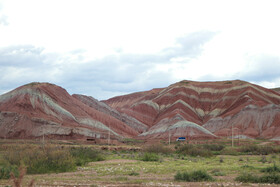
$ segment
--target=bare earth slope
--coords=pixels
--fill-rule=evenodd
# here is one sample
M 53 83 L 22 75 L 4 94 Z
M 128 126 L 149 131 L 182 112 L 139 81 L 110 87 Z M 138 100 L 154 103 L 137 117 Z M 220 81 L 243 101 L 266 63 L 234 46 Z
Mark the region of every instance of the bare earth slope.
M 112 138 L 129 137 L 138 135 L 139 133 L 121 121 L 105 113 L 92 108 L 68 94 L 66 90 L 58 86 L 47 83 L 32 83 L 20 87 L 10 92 L 0 96 L 0 137 L 9 138 L 35 138 L 44 135 L 55 138 L 76 138 L 87 137 L 106 138 L 110 134 Z
M 147 130 L 148 128 L 148 126 L 132 117 L 127 115 L 123 113 L 118 112 L 117 110 L 107 105 L 106 103 L 102 102 L 99 101 L 90 96 L 81 95 L 77 94 L 74 94 L 73 97 L 74 97 L 82 102 L 87 105 L 101 112 L 111 116 L 123 122 L 129 126 L 134 129 L 138 132 L 141 133 Z
M 142 122 L 150 127 L 147 132 L 142 133 L 139 137 L 148 138 L 166 138 L 170 136 L 174 138 L 181 136 L 185 136 L 189 138 L 215 138 L 218 136 L 231 136 L 232 128 L 235 136 L 238 135 L 243 138 L 255 138 L 259 137 L 271 139 L 276 139 L 280 138 L 280 94 L 272 90 L 268 89 L 243 81 L 235 80 L 237 81 L 205 82 L 182 81 L 161 89 L 154 89 L 150 91 L 135 93 L 123 96 L 116 97 L 103 101 L 120 112 L 131 116 Z

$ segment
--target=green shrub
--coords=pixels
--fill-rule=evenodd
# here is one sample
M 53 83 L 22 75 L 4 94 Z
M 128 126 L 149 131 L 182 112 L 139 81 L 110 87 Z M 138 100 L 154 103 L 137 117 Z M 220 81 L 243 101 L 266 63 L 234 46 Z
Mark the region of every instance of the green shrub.
M 237 156 L 241 154 L 236 150 L 236 148 L 229 147 L 225 147 L 220 153 L 220 154 L 225 155 L 230 155 Z
M 273 166 L 268 167 L 261 169 L 261 172 L 272 173 L 276 172 L 280 172 L 280 167 L 279 167 L 274 164 Z
M 132 176 L 138 176 L 140 174 L 134 171 L 131 172 L 127 175 Z
M 166 154 L 170 154 L 174 151 L 172 149 L 161 144 L 155 144 L 148 146 L 144 148 L 144 151 L 147 152 L 151 153 L 155 153 L 160 154 L 158 153 Z
M 219 169 L 213 169 L 211 172 L 212 175 L 217 176 L 225 176 L 225 173 L 223 172 Z
M 247 173 L 243 173 L 243 174 L 238 176 L 238 177 L 235 178 L 236 181 L 248 183 L 269 183 L 280 184 L 280 175 L 273 173 L 267 175 L 259 176 L 254 175 Z
M 249 153 L 254 154 L 258 152 L 258 146 L 256 145 L 248 145 L 244 146 L 240 148 L 240 152 L 245 153 Z
M 211 151 L 206 149 L 202 149 L 201 147 L 190 144 L 186 144 L 188 145 L 181 146 L 177 148 L 177 153 L 185 155 L 196 156 L 206 157 L 210 157 L 214 155 L 212 153 Z
M 194 171 L 189 173 L 187 172 L 177 172 L 175 176 L 174 177 L 175 180 L 178 181 L 194 182 L 209 181 L 214 181 L 214 178 L 205 171 L 199 170 L 198 171 Z
M 101 155 L 99 151 L 90 148 L 84 147 L 76 147 L 70 149 L 71 156 L 72 155 L 74 157 L 76 165 L 78 166 L 82 166 L 89 162 L 98 161 L 100 161 L 105 160 L 103 156 Z
M 147 151 L 141 159 L 143 161 L 159 161 L 159 156 L 157 154 L 153 153 L 147 153 Z
M 65 150 L 47 148 L 49 149 L 41 149 L 43 150 L 38 149 L 36 153 L 32 154 L 29 155 L 24 158 L 24 163 L 27 167 L 27 173 L 30 174 L 34 174 L 53 173 L 57 173 L 61 172 L 74 171 L 76 167 L 75 162 L 69 151 Z
M 249 145 L 241 147 L 239 151 L 243 153 L 250 154 L 266 155 L 273 153 L 279 152 L 277 151 L 279 150 L 272 148 L 274 147 L 268 146 L 262 146 L 252 145 Z
M 202 147 L 205 149 L 212 151 L 221 151 L 226 147 L 224 145 L 214 144 L 204 144 Z
M 273 184 L 272 183 L 276 184 L 280 184 L 280 175 L 273 173 L 271 174 L 266 175 L 259 177 L 259 178 L 258 182 L 261 183 L 269 183 Z
M 4 166 L 0 166 L 0 179 L 10 179 L 11 175 L 9 174 L 14 173 L 14 174 L 17 178 L 19 174 L 18 169 L 18 167 L 16 166 L 6 165 L 2 165 Z
M 235 178 L 235 181 L 247 183 L 258 183 L 259 179 L 259 177 L 251 174 L 249 173 L 244 173 L 240 175 Z
M 43 147 L 38 146 L 34 146 L 27 145 L 29 146 L 20 146 L 14 147 L 6 151 L 4 155 L 4 159 L 11 165 L 14 165 L 18 167 L 22 165 L 26 166 L 28 174 L 38 174 L 47 173 L 60 172 L 73 171 L 76 167 L 74 160 L 70 153 L 68 149 L 63 150 L 63 149 L 56 147 L 47 146 Z

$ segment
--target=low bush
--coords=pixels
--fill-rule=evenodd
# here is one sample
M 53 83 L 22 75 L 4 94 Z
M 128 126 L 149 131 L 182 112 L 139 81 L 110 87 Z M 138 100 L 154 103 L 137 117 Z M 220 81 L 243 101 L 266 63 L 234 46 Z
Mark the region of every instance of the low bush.
M 259 179 L 259 177 L 251 174 L 249 173 L 244 173 L 240 175 L 235 178 L 235 181 L 247 183 L 258 183 Z
M 219 169 L 213 169 L 211 172 L 212 175 L 217 176 L 225 176 L 225 173 L 223 172 Z
M 161 144 L 155 144 L 148 146 L 144 148 L 144 151 L 147 152 L 151 153 L 155 153 L 160 154 L 158 153 L 166 154 L 170 154 L 174 151 L 172 149 Z
M 278 151 L 278 150 L 270 146 L 262 146 L 252 145 L 249 145 L 241 147 L 239 151 L 242 153 L 251 154 L 266 155 L 274 153 L 277 153 Z
M 209 150 L 201 148 L 201 147 L 190 144 L 186 144 L 188 145 L 184 145 L 177 148 L 177 153 L 185 155 L 196 156 L 206 157 L 210 157 L 213 156 L 212 152 Z
M 224 145 L 216 144 L 204 144 L 202 147 L 205 149 L 212 151 L 221 151 L 226 147 Z
M 280 172 L 280 167 L 279 167 L 275 164 L 272 166 L 261 169 L 261 172 L 271 173 Z
M 273 173 L 265 175 L 259 176 L 254 175 L 247 173 L 243 173 L 243 174 L 238 176 L 238 177 L 235 178 L 236 181 L 248 183 L 269 183 L 280 184 L 280 175 Z
M 134 171 L 131 172 L 127 175 L 132 176 L 138 176 L 140 174 Z
M 258 182 L 261 183 L 269 183 L 273 184 L 272 183 L 276 184 L 280 184 L 280 175 L 273 173 L 272 174 L 264 175 L 260 177 L 259 178 Z
M 15 176 L 18 176 L 19 175 L 18 168 L 17 166 L 5 165 L 1 166 L 0 167 L 0 179 L 9 179 L 11 177 L 11 173 L 14 173 Z
M 94 149 L 89 148 L 85 147 L 75 147 L 70 149 L 70 154 L 74 157 L 76 165 L 78 166 L 82 166 L 89 162 L 97 161 L 101 161 L 106 159 L 100 154 L 100 152 Z
M 199 170 L 198 171 L 194 171 L 189 173 L 187 172 L 177 172 L 175 176 L 174 177 L 175 180 L 178 181 L 195 182 L 210 181 L 214 181 L 214 178 L 205 171 Z
M 158 155 L 154 153 L 146 153 L 148 152 L 144 153 L 143 157 L 140 159 L 143 161 L 159 161 L 160 158 L 159 155 Z
M 80 148 L 82 147 L 74 148 L 65 148 L 57 147 L 49 145 L 45 146 L 29 145 L 24 146 L 16 146 L 9 149 L 4 153 L 3 158 L 9 165 L 13 165 L 18 167 L 22 165 L 26 166 L 27 172 L 29 174 L 34 174 L 53 173 L 73 171 L 75 170 L 76 166 L 80 166 L 92 161 L 104 160 L 103 156 L 97 151 L 89 148 Z
M 63 150 L 54 148 L 50 148 L 42 149 L 38 148 L 35 152 L 31 153 L 28 155 L 24 155 L 23 161 L 26 166 L 27 166 L 27 173 L 30 174 L 55 173 L 71 171 L 74 171 L 76 167 L 74 158 L 71 155 L 68 150 Z
M 236 148 L 229 147 L 225 147 L 224 149 L 220 151 L 220 154 L 225 155 L 231 155 L 236 156 L 240 155 L 240 151 L 239 153 Z

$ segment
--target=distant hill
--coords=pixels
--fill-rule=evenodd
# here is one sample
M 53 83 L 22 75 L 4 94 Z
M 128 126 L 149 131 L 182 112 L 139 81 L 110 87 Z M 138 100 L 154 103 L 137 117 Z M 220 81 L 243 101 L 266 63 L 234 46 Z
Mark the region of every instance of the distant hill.
M 99 138 L 97 139 L 107 138 L 110 133 L 111 138 L 115 138 L 130 137 L 138 135 L 138 132 L 128 126 L 123 122 L 105 113 L 92 108 L 68 94 L 66 90 L 58 86 L 47 83 L 32 83 L 20 87 L 10 92 L 0 96 L 0 137 L 5 138 L 35 138 L 44 136 L 52 138 L 58 138 L 79 139 L 84 137 Z
M 220 136 L 231 136 L 232 128 L 235 136 L 238 135 L 243 138 L 265 138 L 269 139 L 274 138 L 276 139 L 280 137 L 280 95 L 268 89 L 244 81 L 234 80 L 235 81 L 205 82 L 183 81 L 171 85 L 165 88 L 131 94 L 112 98 L 104 102 L 121 112 L 131 116 L 146 124 L 150 127 L 148 131 L 138 136 L 145 138 L 160 138 L 165 139 L 171 134 L 172 137 L 176 137 L 185 136 L 189 138 L 216 138 Z
M 272 90 L 276 91 L 276 92 L 280 93 L 280 87 L 278 88 L 273 88 Z
M 173 140 L 184 135 L 188 139 L 209 139 L 232 136 L 232 130 L 234 135 L 243 138 L 260 138 L 280 140 L 280 97 L 279 88 L 271 90 L 251 83 L 239 80 L 214 82 L 197 82 L 184 80 L 171 85 L 165 88 L 159 88 L 148 91 L 133 93 L 127 95 L 119 96 L 103 101 L 99 101 L 89 96 L 75 94 L 71 96 L 66 90 L 56 85 L 47 83 L 30 83 L 0 96 L 0 138 L 39 138 L 43 136 L 54 139 L 79 139 L 94 138 L 99 140 L 108 138 L 117 139 L 129 138 L 152 139 L 166 139 L 170 137 Z

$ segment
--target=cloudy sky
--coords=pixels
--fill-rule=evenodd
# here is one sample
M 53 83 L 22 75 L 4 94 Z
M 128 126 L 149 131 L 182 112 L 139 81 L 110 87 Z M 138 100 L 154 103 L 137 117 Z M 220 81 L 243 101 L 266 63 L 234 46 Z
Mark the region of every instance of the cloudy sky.
M 81 0 L 0 0 L 0 95 L 24 84 L 32 82 L 50 82 L 61 86 L 67 90 L 70 94 L 77 93 L 89 95 L 99 99 L 105 99 L 118 95 L 160 87 L 165 87 L 180 80 L 213 81 L 239 79 L 262 85 L 267 88 L 280 87 L 280 26 L 279 22 L 280 14 L 280 1 L 265 0 L 261 1 L 254 0 L 230 1 L 222 0 L 218 1 L 184 0 L 180 1 L 174 0 L 167 1 L 161 0 Z

